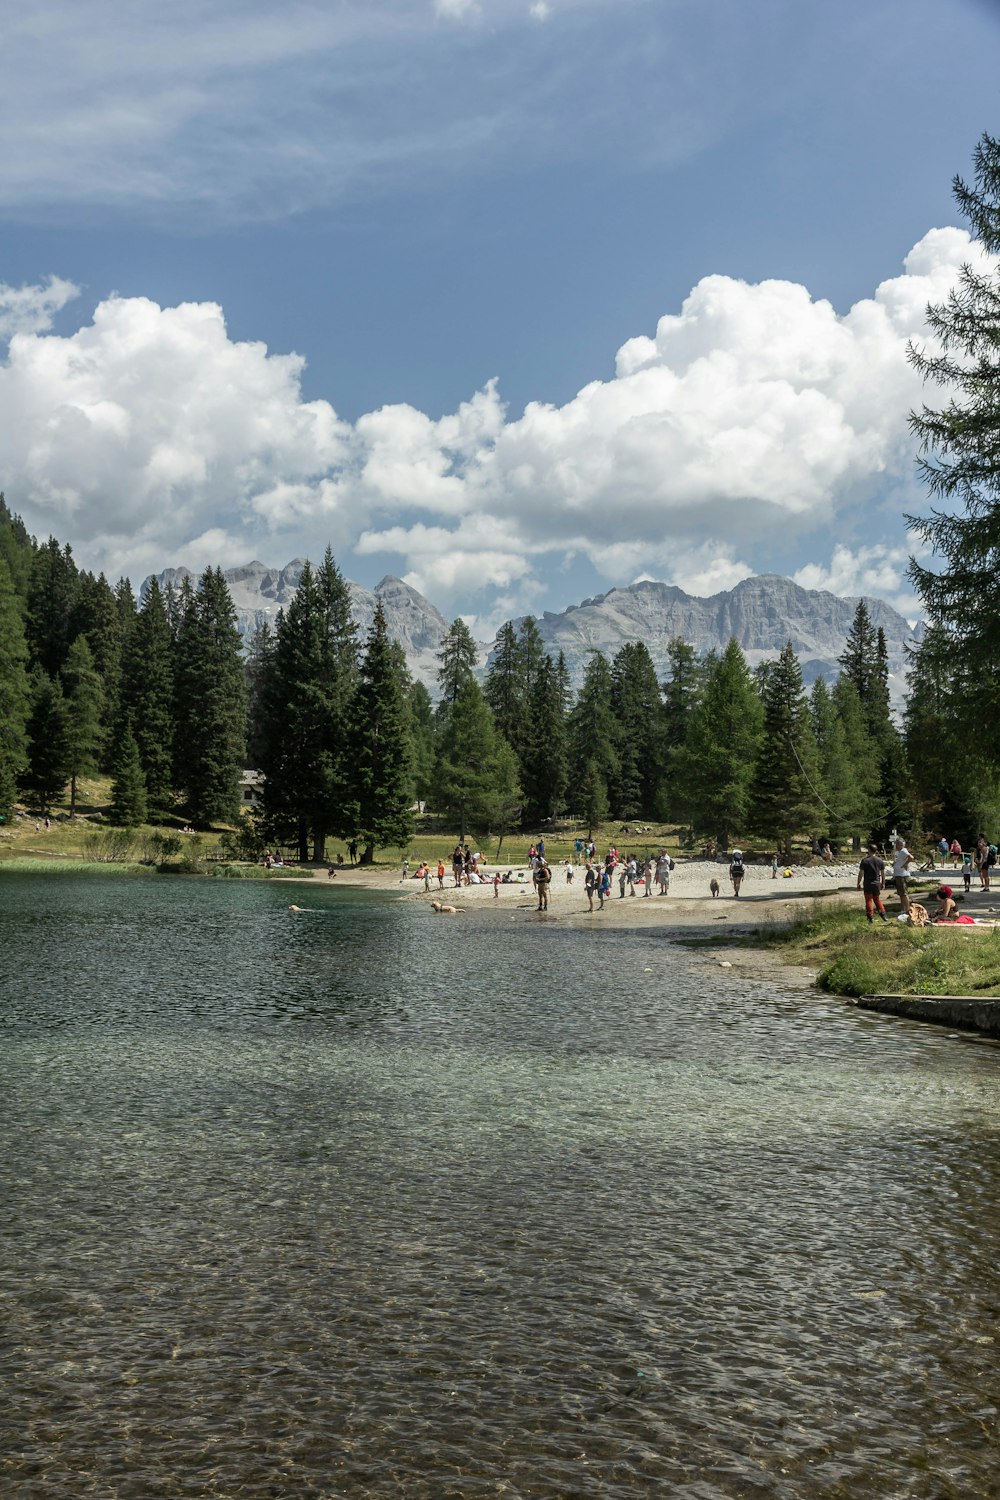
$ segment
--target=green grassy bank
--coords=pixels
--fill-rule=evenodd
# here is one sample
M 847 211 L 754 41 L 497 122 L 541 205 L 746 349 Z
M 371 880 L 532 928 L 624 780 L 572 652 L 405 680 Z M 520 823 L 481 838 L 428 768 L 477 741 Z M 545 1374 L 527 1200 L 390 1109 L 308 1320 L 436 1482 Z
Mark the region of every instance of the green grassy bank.
M 866 994 L 1000 996 L 1000 928 L 975 929 L 940 927 L 911 928 L 893 920 L 869 926 L 855 905 L 829 909 L 816 903 L 790 924 L 761 929 L 753 936 L 755 945 L 774 949 L 787 961 L 817 968 L 819 986 L 829 992 L 854 997 Z

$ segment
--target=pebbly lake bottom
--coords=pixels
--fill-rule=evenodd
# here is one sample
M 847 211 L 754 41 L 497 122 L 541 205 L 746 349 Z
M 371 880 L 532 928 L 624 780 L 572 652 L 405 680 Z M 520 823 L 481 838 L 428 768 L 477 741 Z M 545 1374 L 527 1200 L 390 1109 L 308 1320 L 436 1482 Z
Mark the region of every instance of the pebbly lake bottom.
M 0 1493 L 12 1500 L 357 1497 L 816 1497 L 981 1497 L 1000 1488 L 995 1385 L 1000 1187 L 1000 1052 L 991 1044 L 858 1012 L 774 978 L 742 979 L 655 933 L 579 931 L 518 911 L 512 920 L 436 920 L 415 903 L 273 884 L 0 875 L 0 1160 L 2 1164 Z

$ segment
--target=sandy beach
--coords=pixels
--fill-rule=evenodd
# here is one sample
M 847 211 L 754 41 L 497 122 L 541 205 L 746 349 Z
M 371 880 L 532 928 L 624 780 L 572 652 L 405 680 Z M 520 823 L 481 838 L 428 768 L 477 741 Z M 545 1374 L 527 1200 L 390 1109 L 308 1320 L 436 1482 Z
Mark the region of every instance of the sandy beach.
M 641 881 L 636 886 L 636 895 L 620 897 L 617 879 L 603 910 L 589 911 L 583 884 L 583 866 L 574 866 L 572 883 L 566 882 L 564 865 L 554 865 L 548 912 L 541 915 L 573 925 L 601 924 L 624 928 L 699 928 L 709 931 L 753 927 L 790 916 L 810 895 L 840 900 L 856 896 L 856 866 L 845 864 L 824 868 L 792 867 L 790 876 L 773 879 L 770 866 L 748 866 L 739 898 L 734 898 L 725 863 L 697 859 L 677 862 L 670 880 L 669 894 L 645 896 Z M 540 915 L 527 866 L 513 871 L 525 878 L 500 886 L 500 895 L 495 898 L 491 879 L 497 866 L 485 865 L 486 884 L 456 887 L 448 867 L 442 894 L 434 874 L 427 891 L 422 880 L 402 879 L 402 870 L 338 867 L 337 885 L 394 892 L 404 899 L 428 904 L 435 899 L 480 913 Z M 712 878 L 719 881 L 720 895 L 714 898 L 709 890 Z

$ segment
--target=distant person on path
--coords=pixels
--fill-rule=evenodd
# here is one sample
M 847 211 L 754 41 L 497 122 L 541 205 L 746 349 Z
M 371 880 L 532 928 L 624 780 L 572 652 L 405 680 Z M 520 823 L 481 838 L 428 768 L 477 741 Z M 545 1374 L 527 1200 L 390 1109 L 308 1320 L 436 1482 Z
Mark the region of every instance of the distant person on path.
M 903 839 L 897 836 L 894 842 L 893 863 L 893 882 L 900 901 L 901 911 L 908 916 L 911 903 L 907 888 L 907 873 L 912 860 L 912 856 L 907 848 Z
M 885 877 L 885 863 L 878 853 L 877 844 L 869 843 L 867 853 L 860 861 L 857 880 L 857 889 L 863 890 L 867 922 L 872 924 L 875 911 L 884 923 L 887 919 L 881 895 Z
M 351 866 L 355 865 L 357 856 L 357 842 L 353 837 L 348 844 L 348 850 Z
M 733 886 L 735 898 L 739 898 L 741 885 L 745 874 L 742 851 L 734 848 L 732 858 L 729 868 L 729 877 Z
M 778 857 L 776 852 L 771 858 L 771 863 L 772 879 L 776 880 L 778 877 Z
M 963 859 L 963 852 L 961 844 L 957 838 L 953 838 L 949 847 L 949 851 L 953 864 L 953 868 L 957 869 L 961 866 Z

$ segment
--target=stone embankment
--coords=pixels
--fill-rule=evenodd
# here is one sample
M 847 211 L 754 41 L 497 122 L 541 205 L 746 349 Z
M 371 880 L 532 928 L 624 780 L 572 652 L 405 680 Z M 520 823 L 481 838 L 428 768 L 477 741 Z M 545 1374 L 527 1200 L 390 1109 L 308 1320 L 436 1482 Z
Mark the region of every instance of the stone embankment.
M 1000 998 L 977 998 L 965 996 L 928 996 L 866 995 L 853 1002 L 860 1008 L 974 1032 L 987 1036 L 1000 1037 Z

